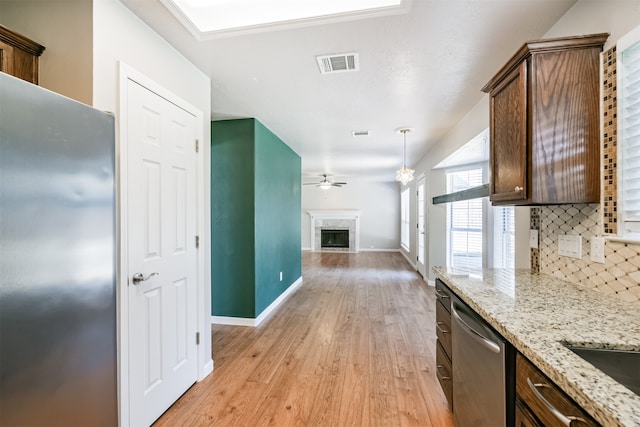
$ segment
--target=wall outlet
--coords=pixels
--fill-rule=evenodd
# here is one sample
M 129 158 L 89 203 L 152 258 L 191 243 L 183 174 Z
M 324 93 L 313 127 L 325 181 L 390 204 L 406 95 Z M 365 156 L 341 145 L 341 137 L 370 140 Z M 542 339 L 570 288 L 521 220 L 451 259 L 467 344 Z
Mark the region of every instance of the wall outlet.
M 281 282 L 283 279 L 283 272 L 281 271 L 279 275 L 279 278 Z
M 590 239 L 590 255 L 591 261 L 599 263 L 605 263 L 605 241 L 604 237 L 597 237 L 595 236 Z
M 580 259 L 582 256 L 582 237 L 579 235 L 558 235 L 558 254 L 562 256 L 566 256 Z
M 539 246 L 539 231 L 535 229 L 531 229 L 530 232 L 529 247 L 532 248 L 538 248 Z

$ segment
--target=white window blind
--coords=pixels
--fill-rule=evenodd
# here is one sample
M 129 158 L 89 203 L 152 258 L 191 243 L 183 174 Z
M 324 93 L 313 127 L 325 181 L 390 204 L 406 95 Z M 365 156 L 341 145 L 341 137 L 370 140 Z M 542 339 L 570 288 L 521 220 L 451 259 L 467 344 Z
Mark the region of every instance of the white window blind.
M 618 45 L 619 56 L 618 61 L 619 66 L 618 97 L 619 106 L 618 115 L 619 155 L 620 170 L 619 179 L 619 211 L 622 217 L 623 229 L 623 234 L 640 233 L 640 32 L 640 27 L 631 33 L 631 39 L 621 39 Z
M 515 264 L 515 209 L 511 206 L 506 206 L 502 207 L 493 207 L 494 229 L 493 239 L 494 251 L 494 258 L 493 263 L 495 268 L 514 268 Z
M 409 229 L 410 231 L 409 222 L 409 187 L 401 192 L 401 245 L 405 250 L 409 251 Z
M 467 200 L 449 203 L 447 207 L 447 225 L 448 229 L 447 250 L 447 265 L 457 271 L 474 272 L 482 270 L 483 228 L 483 206 L 482 199 Z M 447 172 L 447 192 L 450 193 L 481 185 L 483 181 L 483 169 L 479 167 L 474 169 Z

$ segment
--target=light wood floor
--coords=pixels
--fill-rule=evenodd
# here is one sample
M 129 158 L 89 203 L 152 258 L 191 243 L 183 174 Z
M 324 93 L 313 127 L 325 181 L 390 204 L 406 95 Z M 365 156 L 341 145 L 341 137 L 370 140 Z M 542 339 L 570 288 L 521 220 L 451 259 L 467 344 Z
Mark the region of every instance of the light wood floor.
M 212 326 L 214 371 L 208 378 L 196 384 L 157 421 L 158 426 L 441 426 L 449 427 L 453 424 L 435 374 L 435 304 L 433 288 L 426 285 L 399 253 L 315 253 L 303 252 L 303 284 L 261 327 Z

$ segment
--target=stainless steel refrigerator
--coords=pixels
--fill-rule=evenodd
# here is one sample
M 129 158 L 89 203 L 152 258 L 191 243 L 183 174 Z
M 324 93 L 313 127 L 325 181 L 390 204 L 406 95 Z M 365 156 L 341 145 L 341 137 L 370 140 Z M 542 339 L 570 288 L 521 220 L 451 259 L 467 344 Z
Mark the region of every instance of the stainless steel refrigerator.
M 115 161 L 114 120 L 112 116 L 0 72 L 0 426 L 117 426 L 115 222 L 114 165 Z

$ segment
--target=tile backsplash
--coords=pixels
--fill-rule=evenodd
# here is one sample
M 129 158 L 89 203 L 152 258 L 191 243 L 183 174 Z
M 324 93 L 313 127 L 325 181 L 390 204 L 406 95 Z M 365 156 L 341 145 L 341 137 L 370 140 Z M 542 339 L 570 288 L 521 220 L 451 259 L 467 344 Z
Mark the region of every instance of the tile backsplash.
M 531 250 L 531 269 L 575 283 L 627 301 L 631 301 L 640 304 L 640 244 L 635 244 L 612 240 L 605 240 L 605 264 L 590 261 L 590 241 L 593 236 L 615 236 L 617 232 L 617 137 L 616 102 L 616 52 L 614 47 L 602 54 L 602 130 L 602 204 L 580 204 L 536 207 L 531 208 L 531 229 L 539 230 L 539 248 Z M 559 234 L 582 235 L 582 255 L 580 259 L 557 255 Z
M 628 301 L 640 302 L 640 245 L 607 240 L 605 244 L 605 264 L 590 261 L 590 241 L 593 236 L 600 235 L 601 224 L 600 205 L 596 204 L 546 206 L 533 209 L 539 209 L 540 223 L 539 256 L 539 271 L 601 292 Z M 582 235 L 582 255 L 580 259 L 557 255 L 558 239 L 559 234 Z

